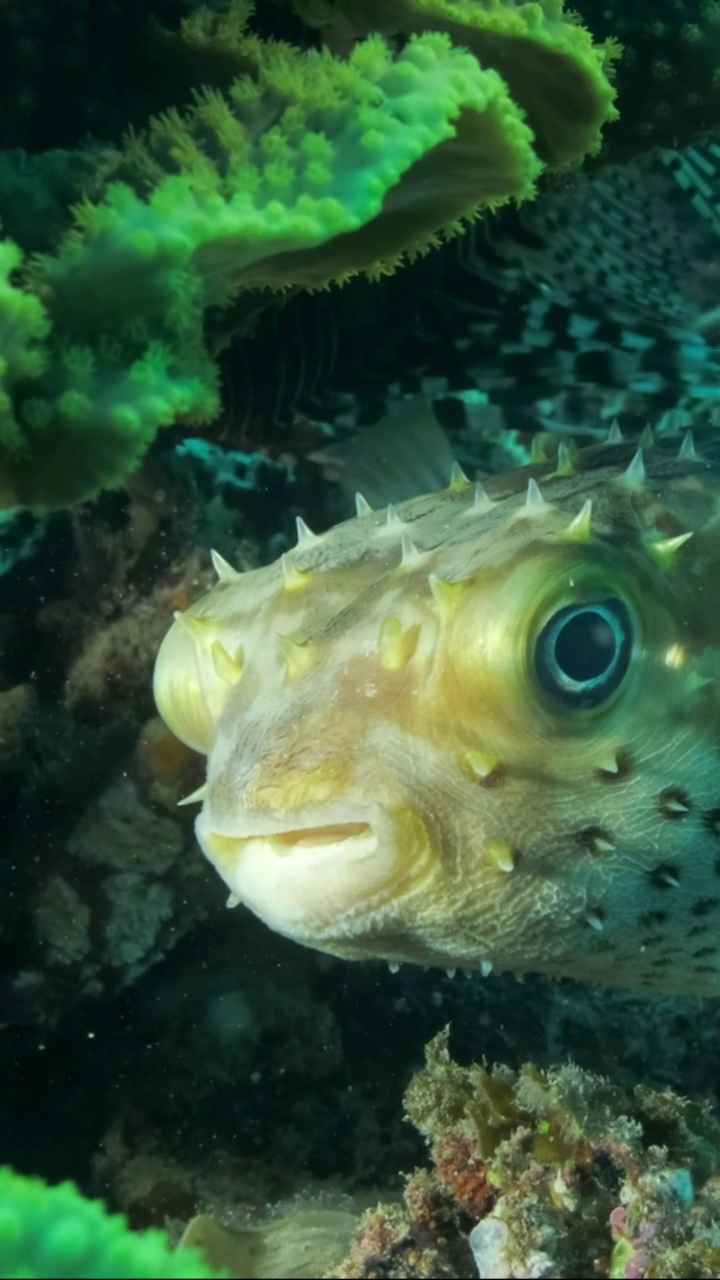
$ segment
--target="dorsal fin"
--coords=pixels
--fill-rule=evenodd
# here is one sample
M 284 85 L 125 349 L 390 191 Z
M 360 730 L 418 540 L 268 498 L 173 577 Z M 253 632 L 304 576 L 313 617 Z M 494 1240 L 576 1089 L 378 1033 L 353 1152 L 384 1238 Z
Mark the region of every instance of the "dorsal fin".
M 314 455 L 314 459 L 327 467 L 351 499 L 359 491 L 373 509 L 377 510 L 419 495 L 439 491 L 449 484 L 455 459 L 450 443 L 427 401 L 415 400 L 402 405 L 398 411 L 387 415 L 375 425 L 361 429 L 353 440 L 334 444 Z

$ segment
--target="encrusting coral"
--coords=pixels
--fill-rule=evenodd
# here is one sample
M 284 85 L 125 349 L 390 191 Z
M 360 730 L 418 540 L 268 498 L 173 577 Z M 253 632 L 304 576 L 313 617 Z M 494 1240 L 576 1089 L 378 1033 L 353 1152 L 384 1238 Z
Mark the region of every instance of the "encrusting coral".
M 258 309 L 251 291 L 317 288 L 360 271 L 382 272 L 433 243 L 438 232 L 450 234 L 481 208 L 528 197 L 545 165 L 563 165 L 598 147 L 600 126 L 615 113 L 605 67 L 609 54 L 553 6 L 552 22 L 525 23 L 534 5 L 490 10 L 475 42 L 480 60 L 451 40 L 468 35 L 462 23 L 442 21 L 438 6 L 419 9 L 412 36 L 399 54 L 378 34 L 358 43 L 347 58 L 263 40 L 245 30 L 252 10 L 248 0 L 233 0 L 224 16 L 200 10 L 181 32 L 186 55 L 197 59 L 207 77 L 187 109 L 171 109 L 128 138 L 119 156 L 105 160 L 104 193 L 79 202 L 72 226 L 55 252 L 27 259 L 11 240 L 0 244 L 0 505 L 44 510 L 66 506 L 117 485 L 135 468 L 162 425 L 197 427 L 213 419 L 220 408 L 216 369 L 204 327 L 209 311 L 242 301 L 232 320 L 235 332 L 243 332 L 242 298 L 251 313 Z
M 638 1085 L 630 1096 L 615 1085 L 572 1064 L 544 1072 L 529 1063 L 518 1072 L 505 1067 L 461 1066 L 451 1060 L 446 1031 L 428 1045 L 426 1067 L 413 1078 L 405 1098 L 407 1115 L 428 1141 L 433 1169 L 416 1171 L 405 1186 L 405 1206 L 381 1206 L 363 1216 L 347 1259 L 333 1277 L 478 1276 L 485 1280 L 495 1277 L 713 1277 L 720 1266 L 720 1231 L 717 1225 L 720 1159 L 720 1125 L 707 1108 L 668 1091 L 657 1092 Z

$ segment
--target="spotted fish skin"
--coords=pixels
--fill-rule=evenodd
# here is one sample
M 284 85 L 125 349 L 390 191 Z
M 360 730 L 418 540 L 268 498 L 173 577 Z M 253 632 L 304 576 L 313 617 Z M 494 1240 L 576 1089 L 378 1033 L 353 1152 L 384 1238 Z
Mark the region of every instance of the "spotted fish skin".
M 720 439 L 710 432 L 695 441 L 664 438 L 637 454 L 637 443 L 611 442 L 494 478 L 483 490 L 457 476 L 447 490 L 359 516 L 316 538 L 301 526 L 298 547 L 273 565 L 239 575 L 218 559 L 219 583 L 174 623 L 158 654 L 154 686 L 159 710 L 174 733 L 209 757 L 197 830 L 200 846 L 239 900 L 281 934 L 339 957 L 548 974 L 660 991 L 714 994 L 720 984 Z

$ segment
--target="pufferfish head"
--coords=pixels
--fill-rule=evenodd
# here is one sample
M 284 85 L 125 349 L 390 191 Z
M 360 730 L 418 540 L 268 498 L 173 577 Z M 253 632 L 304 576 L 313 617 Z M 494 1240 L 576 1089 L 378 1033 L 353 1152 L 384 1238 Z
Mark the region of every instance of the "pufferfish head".
M 446 489 L 375 513 L 361 503 L 359 516 L 316 538 L 302 526 L 298 547 L 275 564 L 240 576 L 222 564 L 218 585 L 175 623 L 158 654 L 155 682 L 157 703 L 171 730 L 209 758 L 196 836 L 237 901 L 289 939 L 341 957 L 554 974 L 663 990 L 711 991 L 720 987 L 720 802 L 718 673 L 720 557 L 716 528 L 717 467 L 667 445 L 631 462 L 627 446 L 613 444 L 589 449 L 571 466 L 552 463 L 497 478 L 485 491 L 459 477 Z

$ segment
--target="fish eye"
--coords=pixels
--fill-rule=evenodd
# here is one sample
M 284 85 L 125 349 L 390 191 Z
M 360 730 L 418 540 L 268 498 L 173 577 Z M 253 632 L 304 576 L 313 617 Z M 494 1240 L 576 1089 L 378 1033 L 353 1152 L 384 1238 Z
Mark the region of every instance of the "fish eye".
M 555 612 L 545 624 L 536 641 L 534 653 L 535 672 L 542 688 L 556 700 L 570 708 L 594 708 L 606 701 L 620 685 L 628 669 L 633 643 L 633 627 L 629 610 L 620 599 L 612 597 L 603 600 L 566 605 Z

